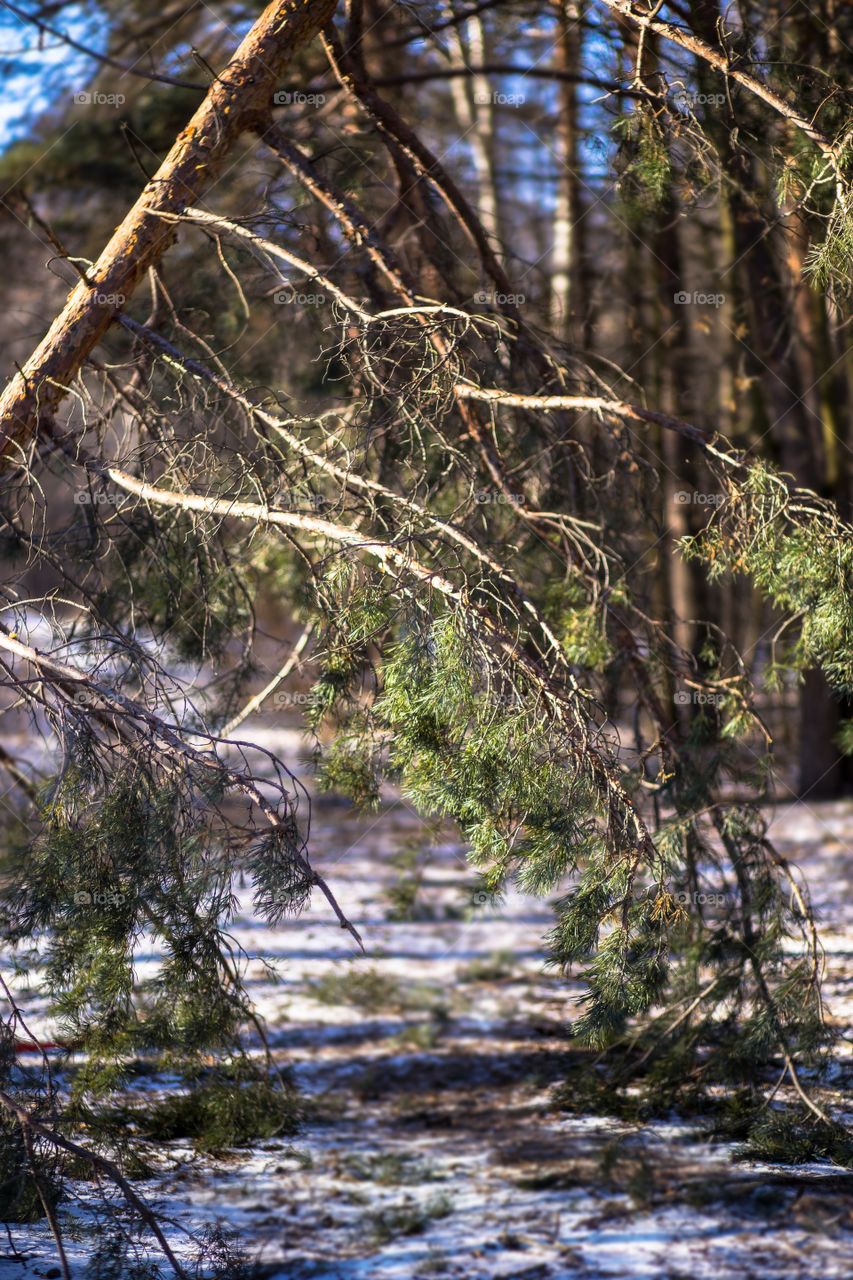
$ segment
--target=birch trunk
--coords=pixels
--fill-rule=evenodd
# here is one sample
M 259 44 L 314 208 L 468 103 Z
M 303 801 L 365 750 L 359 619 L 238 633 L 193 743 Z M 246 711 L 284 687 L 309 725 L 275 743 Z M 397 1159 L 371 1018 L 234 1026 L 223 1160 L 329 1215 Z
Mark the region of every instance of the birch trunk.
M 582 212 L 578 176 L 578 121 L 576 85 L 567 79 L 558 81 L 558 114 L 554 137 L 554 146 L 558 167 L 551 261 L 551 327 L 555 333 L 568 340 L 571 333 L 572 312 L 578 314 L 582 304 L 579 296 L 578 245 Z M 557 0 L 558 39 L 554 49 L 557 70 L 576 75 L 579 71 L 582 5 L 575 0 Z
M 478 215 L 489 237 L 502 246 L 502 241 L 495 169 L 494 118 L 492 89 L 488 76 L 482 73 L 473 72 L 468 76 L 451 77 L 450 82 L 455 115 L 470 149 L 476 177 Z M 485 37 L 480 15 L 475 15 L 459 26 L 448 27 L 448 41 L 452 69 L 486 66 Z

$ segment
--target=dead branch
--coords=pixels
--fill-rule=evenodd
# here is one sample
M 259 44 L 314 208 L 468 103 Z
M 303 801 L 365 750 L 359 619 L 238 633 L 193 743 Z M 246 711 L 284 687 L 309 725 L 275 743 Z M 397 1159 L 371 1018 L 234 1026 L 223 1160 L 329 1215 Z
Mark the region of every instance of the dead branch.
M 541 395 L 506 392 L 500 389 L 484 388 L 462 383 L 454 389 L 458 399 L 500 404 L 504 406 L 543 411 L 577 410 L 598 412 L 658 425 L 703 445 L 712 445 L 716 437 L 693 424 L 664 413 L 626 402 L 599 397 L 563 395 Z
M 213 752 L 204 753 L 183 740 L 176 728 L 168 724 L 140 703 L 96 680 L 85 672 L 60 662 L 13 637 L 6 628 L 0 627 L 0 647 L 26 662 L 61 688 L 86 689 L 92 696 L 91 712 L 98 714 L 98 706 L 118 712 L 115 723 L 118 728 L 124 723 L 144 725 L 149 737 L 153 733 L 159 750 L 206 769 L 215 771 L 225 778 L 233 789 L 247 796 L 257 807 L 273 830 L 282 827 L 282 819 L 276 808 L 265 799 L 252 776 L 229 767 Z M 342 928 L 346 929 L 363 949 L 362 940 L 356 928 L 345 915 L 325 880 L 315 871 L 302 853 L 295 849 L 295 855 L 310 882 L 318 887 L 333 910 Z M 110 469 L 111 479 L 127 488 L 139 483 L 124 473 Z M 183 509 L 206 509 L 185 504 Z
M 834 142 L 764 82 L 740 68 L 726 56 L 686 29 L 656 18 L 653 12 L 641 12 L 631 0 L 602 0 L 608 9 L 629 19 L 643 30 L 648 30 L 678 45 L 705 62 L 722 75 L 745 88 L 805 134 L 819 149 L 836 170 L 843 150 L 849 138 L 849 134 L 840 140 Z
M 119 1188 L 127 1202 L 145 1223 L 157 1240 L 174 1273 L 183 1280 L 189 1280 L 188 1274 L 177 1258 L 164 1233 L 159 1218 L 138 1194 L 113 1162 L 51 1129 L 33 1116 L 10 1095 L 0 1089 L 0 1104 L 8 1110 L 31 1136 L 36 1136 L 53 1146 L 80 1159 L 105 1176 Z

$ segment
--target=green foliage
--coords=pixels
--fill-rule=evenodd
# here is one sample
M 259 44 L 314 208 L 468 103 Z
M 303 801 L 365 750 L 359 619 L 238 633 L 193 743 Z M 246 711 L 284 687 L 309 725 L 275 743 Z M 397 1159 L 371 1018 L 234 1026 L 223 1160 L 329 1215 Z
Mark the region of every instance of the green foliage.
M 435 912 L 421 902 L 421 896 L 425 858 L 423 850 L 416 844 L 404 849 L 393 858 L 398 875 L 386 894 L 390 905 L 385 917 L 390 921 L 408 921 L 430 919 L 434 918 Z
M 606 619 L 596 602 L 577 578 L 568 578 L 563 582 L 550 586 L 545 593 L 545 612 L 555 631 L 571 664 L 593 671 L 604 672 L 614 657 L 613 650 L 607 632 Z M 618 589 L 611 597 L 611 604 L 619 604 L 622 593 Z
M 318 752 L 316 776 L 321 790 L 347 796 L 359 810 L 368 812 L 377 810 L 380 803 L 380 780 L 374 751 L 371 744 L 353 734 L 340 734 L 322 752 Z
M 250 851 L 246 865 L 255 885 L 254 908 L 271 923 L 277 923 L 287 915 L 297 915 L 309 900 L 313 882 L 302 855 L 304 845 L 295 821 L 291 816 L 259 840 Z
M 174 1274 L 171 1268 L 146 1259 L 138 1241 L 103 1224 L 98 1227 L 95 1246 L 84 1274 L 84 1280 L 165 1280 L 166 1274 Z M 247 1260 L 239 1247 L 236 1235 L 220 1225 L 205 1227 L 196 1237 L 198 1245 L 190 1259 L 185 1261 L 186 1274 L 193 1280 L 252 1280 L 258 1272 Z
M 394 979 L 373 969 L 349 968 L 346 973 L 336 974 L 330 973 L 307 984 L 307 993 L 314 999 L 326 1004 L 338 1004 L 351 1005 L 368 1013 L 376 1014 L 398 1006 L 400 999 L 400 986 Z
M 475 958 L 459 970 L 457 981 L 461 983 L 484 983 L 499 982 L 514 976 L 516 969 L 516 960 L 513 952 L 502 949 L 493 952 L 489 955 Z
M 44 1199 L 52 1209 L 59 1201 L 61 1194 L 60 1184 L 50 1163 L 46 1162 L 38 1170 L 38 1181 L 34 1175 L 33 1161 L 29 1158 L 21 1128 L 18 1122 L 5 1111 L 0 1111 L 0 1222 L 25 1224 L 37 1222 L 45 1216 Z
M 355 1180 L 375 1183 L 381 1186 L 391 1186 L 413 1184 L 418 1186 L 434 1180 L 442 1175 L 426 1162 L 405 1153 L 391 1152 L 372 1156 L 350 1155 L 345 1157 L 343 1162 L 346 1176 Z
M 68 1040 L 88 1049 L 91 1056 L 79 1087 L 95 1088 L 112 1082 L 108 1066 L 136 1046 L 161 1044 L 188 1049 L 233 1041 L 241 1010 L 222 995 L 223 961 L 219 937 L 223 912 L 230 904 L 230 888 L 222 870 L 212 876 L 205 836 L 179 787 L 147 773 L 142 761 L 123 766 L 114 777 L 86 776 L 84 749 L 45 796 L 42 829 L 29 854 L 26 880 L 12 884 L 10 909 L 17 937 L 24 938 L 59 924 L 49 935 L 45 957 L 46 981 Z M 134 1002 L 133 949 L 145 928 L 153 928 L 165 939 L 166 953 L 160 974 L 139 990 L 147 1008 L 142 1020 Z M 203 794 L 211 795 L 210 778 L 198 779 Z
M 615 166 L 620 175 L 618 189 L 628 215 L 637 220 L 656 210 L 667 201 L 672 185 L 672 156 L 666 135 L 655 113 L 639 104 L 634 110 L 616 120 L 612 130 L 620 142 Z
M 100 596 L 99 607 L 116 619 L 130 619 L 129 606 L 142 613 L 155 636 L 163 636 L 180 659 L 194 662 L 221 657 L 234 637 L 246 632 L 251 619 L 244 574 L 214 541 L 198 537 L 192 520 L 180 512 L 167 525 L 153 520 L 145 513 L 137 511 L 129 518 L 126 529 L 115 538 L 113 550 L 121 558 Z M 92 520 L 90 505 L 79 506 L 84 521 Z M 89 552 L 94 556 L 101 553 L 99 537 Z M 127 587 L 132 579 L 133 592 Z
M 112 1233 L 108 1236 L 99 1238 L 87 1264 L 83 1280 L 162 1280 L 163 1271 L 157 1264 L 133 1257 L 133 1243 L 125 1237 Z
M 804 271 L 816 289 L 825 290 L 838 300 L 848 298 L 852 287 L 850 271 L 850 263 L 853 256 L 853 214 L 849 208 L 850 194 L 846 193 L 846 207 L 841 199 L 834 205 L 828 217 L 824 238 L 809 248 L 804 264 Z M 853 156 L 849 144 L 845 155 L 840 162 L 850 165 Z
M 614 928 L 599 945 L 583 971 L 589 990 L 583 998 L 586 1010 L 574 1027 L 574 1034 L 584 1043 L 600 1049 L 607 1047 L 626 1027 L 629 1020 L 647 1011 L 664 993 L 668 977 L 668 957 L 665 933 L 659 921 L 655 926 L 645 905 L 631 907 L 629 928 Z
M 673 1044 L 673 1053 L 642 1073 L 632 1074 L 625 1064 L 591 1063 L 581 1056 L 570 1060 L 563 1082 L 555 1089 L 551 1101 L 557 1109 L 581 1115 L 598 1114 L 611 1115 L 632 1124 L 665 1118 L 677 1107 L 679 1114 L 709 1125 L 708 1136 L 736 1144 L 736 1158 L 786 1164 L 825 1161 L 846 1168 L 853 1167 L 853 1138 L 843 1125 L 818 1119 L 798 1103 L 768 1105 L 764 1090 L 755 1085 L 755 1060 L 744 1054 L 741 1060 L 742 1071 L 737 1082 L 721 1090 L 718 1075 L 698 1068 L 698 1060 L 681 1045 Z
M 727 573 L 746 573 L 780 610 L 800 620 L 799 641 L 791 660 L 801 668 L 822 666 L 831 684 L 842 694 L 853 692 L 853 541 L 842 528 L 832 506 L 811 496 L 794 497 L 786 480 L 764 463 L 756 462 L 730 486 L 728 500 L 716 511 L 701 534 L 682 543 L 687 556 L 699 557 L 707 564 L 712 581 Z
M 190 1138 L 198 1151 L 214 1153 L 249 1144 L 254 1141 L 293 1135 L 299 1127 L 299 1111 L 295 1095 L 289 1087 L 247 1074 L 244 1068 L 226 1075 L 222 1070 L 201 1080 L 184 1092 L 168 1094 L 145 1110 L 138 1119 L 140 1133 L 146 1139 L 159 1142 Z
M 396 1238 L 421 1234 L 429 1228 L 430 1222 L 450 1216 L 453 1211 L 453 1205 L 448 1196 L 439 1193 L 422 1204 L 412 1201 L 378 1210 L 370 1214 L 371 1231 L 375 1244 L 384 1244 Z
M 606 741 L 582 727 L 587 705 L 579 692 L 571 715 L 557 716 L 527 671 L 498 660 L 467 612 L 430 602 L 429 610 L 416 606 L 397 612 L 393 639 L 386 638 L 376 697 L 345 717 L 337 739 L 346 761 L 357 760 L 370 779 L 386 772 L 421 812 L 457 821 L 488 892 L 496 892 L 511 875 L 524 890 L 547 895 L 573 874 L 575 886 L 559 900 L 556 927 L 549 938 L 554 964 L 581 965 L 587 988 L 584 1011 L 573 1029 L 578 1040 L 602 1050 L 622 1043 L 632 1027 L 672 1001 L 690 1003 L 702 985 L 701 1012 L 687 1022 L 682 1036 L 663 1036 L 652 1057 L 652 1069 L 663 1081 L 688 1068 L 698 1047 L 731 1022 L 732 999 L 740 1020 L 714 1065 L 735 1078 L 774 1058 L 783 1035 L 805 1055 L 819 1058 L 825 1046 L 810 966 L 784 954 L 787 941 L 800 933 L 767 850 L 763 826 L 752 807 L 720 805 L 717 791 L 725 777 L 745 779 L 740 743 L 755 725 L 745 679 L 728 677 L 710 709 L 700 708 L 677 755 L 662 761 L 658 788 L 665 805 L 655 845 L 644 845 L 627 805 L 639 778 L 626 769 L 621 793 L 607 772 Z M 547 617 L 572 665 L 607 674 L 619 658 L 602 613 L 586 590 L 571 580 L 547 592 Z M 697 875 L 700 861 L 715 868 L 736 867 L 738 894 L 723 893 Z M 347 632 L 346 607 L 335 609 L 336 644 L 352 656 L 360 651 Z M 709 639 L 704 658 L 710 688 L 722 677 L 720 651 Z M 746 505 L 749 528 L 740 535 L 754 548 L 760 534 L 753 507 Z M 633 608 L 622 586 L 610 596 L 613 611 Z M 653 649 L 647 665 L 665 681 L 666 664 Z M 794 591 L 793 574 L 774 558 L 773 569 Z M 748 953 L 763 970 L 757 985 L 744 960 Z M 749 892 L 748 920 L 739 917 L 739 893 Z M 354 641 L 366 635 L 357 613 Z M 361 679 L 352 666 L 346 677 L 352 685 Z M 825 593 L 835 581 L 829 577 L 817 586 Z M 763 786 L 762 770 L 754 768 L 756 786 Z
M 749 1127 L 741 1154 L 742 1158 L 789 1164 L 797 1164 L 815 1161 L 827 1161 L 846 1168 L 853 1168 L 853 1139 L 848 1131 L 840 1125 L 826 1123 L 812 1116 L 805 1117 L 793 1110 L 775 1110 L 761 1112 Z
M 88 195 L 109 193 L 122 213 L 139 192 L 141 179 L 139 164 L 122 131 L 115 126 L 120 118 L 124 119 L 136 138 L 143 139 L 149 155 L 166 152 L 187 120 L 187 94 L 185 90 L 158 85 L 151 86 L 131 103 L 123 104 L 120 116 L 107 115 L 95 105 L 84 109 L 75 103 L 74 133 L 76 146 L 72 149 L 60 144 L 68 122 L 55 128 L 43 127 L 38 140 L 23 140 L 4 150 L 0 167 L 5 186 L 11 186 L 25 177 L 32 167 L 34 156 L 42 156 L 44 163 L 41 179 L 42 190 L 74 191 L 76 208 Z M 72 93 L 66 84 L 63 104 L 71 105 Z
M 841 722 L 838 733 L 837 740 L 838 745 L 843 754 L 848 755 L 853 755 L 853 720 L 847 719 Z
M 566 767 L 565 747 L 548 734 L 546 721 L 536 707 L 524 706 L 523 694 L 491 685 L 483 656 L 467 638 L 460 619 L 449 614 L 437 617 L 427 629 L 414 624 L 386 654 L 383 691 L 376 705 L 376 719 L 388 732 L 388 767 L 415 805 L 424 813 L 455 818 L 470 843 L 472 862 L 485 869 L 489 888 L 496 889 L 511 870 L 518 869 L 522 885 L 530 891 L 547 891 L 593 843 L 594 791 L 588 779 Z

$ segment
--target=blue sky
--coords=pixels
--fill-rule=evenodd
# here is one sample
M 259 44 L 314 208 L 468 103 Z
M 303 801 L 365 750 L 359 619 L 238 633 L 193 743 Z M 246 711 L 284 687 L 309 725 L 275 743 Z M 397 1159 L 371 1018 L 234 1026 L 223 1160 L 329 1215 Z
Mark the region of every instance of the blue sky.
M 92 60 L 49 37 L 41 37 L 34 26 L 22 22 L 7 9 L 0 7 L 0 72 L 3 81 L 0 97 L 0 150 L 27 133 L 31 119 L 47 108 L 60 86 L 84 83 L 92 70 Z M 62 29 L 96 49 L 101 47 L 97 27 L 83 5 L 64 9 L 61 20 Z

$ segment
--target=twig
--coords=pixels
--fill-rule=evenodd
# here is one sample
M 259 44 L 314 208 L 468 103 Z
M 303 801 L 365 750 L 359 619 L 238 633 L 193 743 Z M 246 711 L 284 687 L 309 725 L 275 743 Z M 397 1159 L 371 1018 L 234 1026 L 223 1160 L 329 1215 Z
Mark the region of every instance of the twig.
M 113 1162 L 49 1128 L 36 1119 L 9 1094 L 0 1089 L 0 1104 L 16 1117 L 23 1128 L 58 1148 L 82 1159 L 101 1172 L 117 1185 L 130 1205 L 152 1231 L 175 1274 L 183 1280 L 189 1280 L 188 1274 L 176 1257 L 161 1227 L 157 1216 L 138 1194 Z
M 255 711 L 260 707 L 263 703 L 300 663 L 300 657 L 315 632 L 315 624 L 310 623 L 303 630 L 287 660 L 279 671 L 262 690 L 251 698 L 246 704 L 225 726 L 222 731 L 222 737 L 227 738 Z
M 275 808 L 266 801 L 252 778 L 228 767 L 213 753 L 205 755 L 182 740 L 177 731 L 141 704 L 91 678 L 85 673 L 59 662 L 14 638 L 0 626 L 0 647 L 22 658 L 42 673 L 52 676 L 58 683 L 87 688 L 108 704 L 118 708 L 132 720 L 141 720 L 150 730 L 154 730 L 163 749 L 177 754 L 204 768 L 217 770 L 227 779 L 232 788 L 245 794 L 253 801 L 273 829 L 282 827 L 282 820 Z M 345 915 L 325 880 L 310 864 L 303 854 L 296 850 L 295 855 L 310 882 L 318 887 L 338 918 L 340 926 L 348 931 L 363 951 L 362 937 Z M 124 487 L 140 484 L 133 478 L 115 470 L 111 476 L 117 484 L 124 482 Z M 168 505 L 181 506 L 181 500 Z M 147 487 L 156 493 L 154 486 Z

